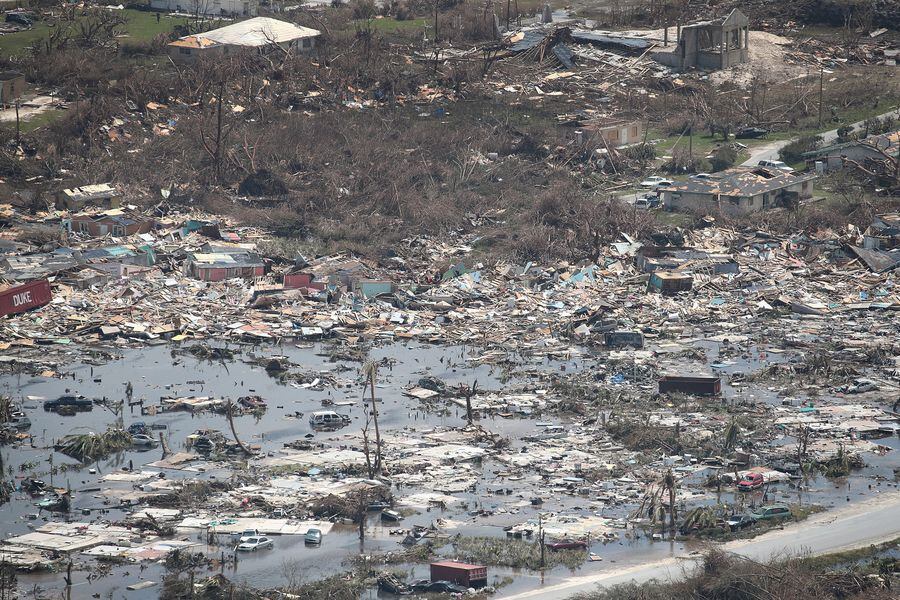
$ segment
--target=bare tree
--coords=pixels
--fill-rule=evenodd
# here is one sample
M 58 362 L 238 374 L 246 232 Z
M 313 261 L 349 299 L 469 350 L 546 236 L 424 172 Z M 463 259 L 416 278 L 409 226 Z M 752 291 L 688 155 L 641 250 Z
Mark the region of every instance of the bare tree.
M 370 389 L 371 395 L 371 402 L 370 413 L 373 421 L 376 439 L 375 459 L 371 467 L 371 473 L 370 477 L 380 475 L 383 467 L 382 462 L 382 444 L 378 421 L 378 411 L 376 405 L 375 386 L 375 382 L 377 375 L 377 364 L 373 361 L 369 361 L 363 365 L 363 371 L 367 378 L 367 383 Z

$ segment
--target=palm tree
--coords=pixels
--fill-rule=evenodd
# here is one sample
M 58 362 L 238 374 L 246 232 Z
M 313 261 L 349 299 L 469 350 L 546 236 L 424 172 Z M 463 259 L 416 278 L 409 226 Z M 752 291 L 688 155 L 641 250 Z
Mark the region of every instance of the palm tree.
M 668 491 L 669 501 L 669 526 L 671 530 L 675 529 L 676 512 L 675 499 L 675 493 L 676 481 L 673 473 L 671 469 L 669 469 L 663 479 L 662 484 L 664 489 Z
M 724 434 L 723 451 L 727 453 L 734 449 L 737 443 L 740 431 L 739 427 L 737 426 L 734 418 L 733 417 L 730 423 Z

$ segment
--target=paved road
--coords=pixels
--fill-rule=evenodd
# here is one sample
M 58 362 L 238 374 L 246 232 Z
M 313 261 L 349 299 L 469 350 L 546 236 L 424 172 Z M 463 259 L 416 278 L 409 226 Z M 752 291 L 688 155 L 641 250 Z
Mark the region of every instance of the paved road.
M 756 166 L 760 160 L 779 160 L 779 150 L 793 141 L 798 138 L 788 140 L 776 141 L 757 146 L 750 149 L 751 154 L 749 159 L 742 164 L 742 166 Z M 837 129 L 833 129 L 819 134 L 823 139 L 823 144 L 827 145 L 837 141 Z M 896 109 L 878 116 L 881 118 L 888 116 L 900 117 L 900 109 Z M 861 129 L 864 125 L 864 120 L 850 125 L 855 129 Z
M 766 560 L 775 555 L 785 556 L 809 553 L 815 555 L 833 553 L 888 541 L 900 537 L 900 491 L 890 491 L 870 500 L 813 516 L 804 522 L 767 533 L 750 540 L 737 540 L 722 545 L 725 550 L 757 560 Z M 509 600 L 561 600 L 575 594 L 630 581 L 644 582 L 651 579 L 670 580 L 679 578 L 694 564 L 691 555 L 681 555 L 654 562 L 584 576 L 574 577 L 564 582 L 525 592 L 508 595 L 501 593 L 497 596 Z

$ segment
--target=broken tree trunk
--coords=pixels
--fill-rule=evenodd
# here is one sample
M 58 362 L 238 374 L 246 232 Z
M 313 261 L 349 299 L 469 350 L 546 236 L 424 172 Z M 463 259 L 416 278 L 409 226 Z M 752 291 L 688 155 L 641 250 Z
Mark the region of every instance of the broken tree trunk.
M 233 402 L 229 399 L 226 411 L 226 414 L 229 424 L 232 433 L 235 441 L 243 453 L 248 456 L 252 456 L 253 453 L 240 441 L 235 428 L 233 420 Z
M 376 366 L 374 362 L 371 362 L 366 365 L 368 375 L 371 394 L 371 407 L 376 439 L 376 451 L 375 462 L 373 470 L 376 475 L 381 474 L 382 470 L 382 445 L 378 421 L 378 413 L 376 405 L 375 386 Z

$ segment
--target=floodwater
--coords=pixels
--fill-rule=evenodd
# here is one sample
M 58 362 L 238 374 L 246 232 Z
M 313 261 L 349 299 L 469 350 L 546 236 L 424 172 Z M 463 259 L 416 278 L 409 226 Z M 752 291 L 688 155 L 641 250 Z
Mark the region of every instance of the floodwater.
M 120 416 L 101 406 L 67 417 L 42 410 L 40 398 L 54 398 L 67 391 L 97 398 L 124 399 L 126 383 L 132 384 L 134 399 L 157 403 L 160 397 L 196 396 L 229 397 L 260 395 L 268 402 L 268 410 L 260 416 L 248 414 L 233 419 L 241 441 L 259 445 L 264 453 L 276 453 L 285 443 L 311 436 L 313 440 L 324 440 L 361 429 L 364 386 L 359 360 L 332 359 L 332 353 L 341 347 L 329 343 L 305 344 L 286 343 L 274 346 L 230 345 L 236 357 L 225 361 L 199 359 L 173 345 L 154 345 L 133 349 L 109 349 L 116 358 L 100 365 L 75 361 L 61 378 L 10 375 L 0 378 L 0 392 L 22 401 L 32 422 L 33 446 L 3 447 L 3 460 L 19 482 L 30 474 L 74 491 L 71 520 L 119 520 L 127 515 L 97 494 L 102 487 L 129 488 L 131 484 L 100 483 L 101 475 L 132 466 L 135 470 L 162 457 L 161 449 L 123 451 L 91 466 L 95 473 L 52 449 L 54 441 L 66 434 L 105 430 L 110 425 L 125 427 L 139 420 L 161 428 L 171 450 L 183 450 L 186 436 L 199 429 L 218 429 L 230 436 L 226 417 L 213 413 L 171 412 L 142 417 L 138 407 L 126 407 Z M 598 367 L 597 359 L 576 355 L 561 359 L 515 355 L 515 371 L 466 362 L 481 350 L 464 346 L 435 346 L 414 342 L 392 343 L 370 349 L 367 358 L 380 364 L 376 389 L 381 430 L 387 432 L 409 426 L 463 426 L 465 412 L 451 404 L 448 410 L 424 412 L 418 401 L 404 396 L 401 391 L 424 376 L 434 376 L 450 386 L 478 384 L 478 389 L 496 391 L 529 383 L 521 372 L 526 369 L 544 373 L 569 373 Z M 337 525 L 318 548 L 304 545 L 302 536 L 275 536 L 275 549 L 239 556 L 235 565 L 230 540 L 207 547 L 204 532 L 193 532 L 203 552 L 227 559 L 217 568 L 238 584 L 266 587 L 319 579 L 346 569 L 346 560 L 354 555 L 399 549 L 399 539 L 373 513 L 367 524 L 365 541 L 361 545 L 354 525 Z M 504 536 L 503 526 L 518 523 L 549 510 L 624 518 L 633 507 L 608 507 L 584 497 L 557 494 L 535 508 L 528 501 L 530 492 L 494 475 L 505 467 L 488 458 L 481 465 L 483 478 L 473 491 L 456 495 L 467 500 L 467 507 L 425 511 L 406 519 L 401 526 L 426 525 L 439 517 L 462 523 L 448 534 Z M 883 489 L 880 477 L 892 479 L 893 456 L 867 456 L 869 467 L 840 482 L 812 478 L 805 487 L 783 484 L 769 491 L 770 499 L 837 506 L 863 499 Z M 677 556 L 693 548 L 687 543 L 652 540 L 640 531 L 618 530 L 619 539 L 591 547 L 604 561 L 585 563 L 576 574 L 586 575 Z M 124 588 L 141 580 L 161 581 L 163 570 L 158 564 L 146 563 L 112 567 L 108 574 L 88 583 L 87 574 L 99 572 L 88 558 L 87 569 L 75 572 L 73 597 L 157 598 L 160 587 L 127 593 Z M 31 520 L 37 510 L 29 496 L 16 492 L 12 501 L 0 507 L 3 539 L 23 533 L 51 518 L 46 512 Z M 559 567 L 540 573 L 490 568 L 492 582 L 513 577 L 504 594 L 562 582 L 574 574 L 567 568 Z M 261 367 L 270 357 L 283 357 L 310 377 L 335 378 L 336 384 L 319 390 L 284 384 Z M 724 373 L 749 372 L 782 357 L 767 357 L 757 348 L 737 361 L 720 361 L 718 343 L 697 341 L 706 352 L 706 362 Z M 513 452 L 522 448 L 521 436 L 537 432 L 537 418 L 486 417 L 480 421 L 489 430 L 511 438 Z M 323 407 L 351 416 L 351 425 L 337 433 L 317 432 L 310 428 L 308 414 Z M 63 589 L 62 573 L 20 574 L 21 588 Z M 705 496 L 699 503 L 729 502 L 744 505 L 763 502 L 761 490 L 745 496 L 725 491 Z M 166 469 L 168 478 L 229 479 L 228 469 L 214 469 L 200 473 Z M 775 394 L 761 387 L 739 392 L 776 402 Z M 427 565 L 397 565 L 420 577 L 427 577 Z M 512 497 L 492 493 L 501 488 L 512 488 Z M 898 449 L 897 438 L 879 442 Z M 544 416 L 541 420 L 566 424 L 566 420 Z M 478 509 L 494 513 L 488 516 L 469 513 Z

